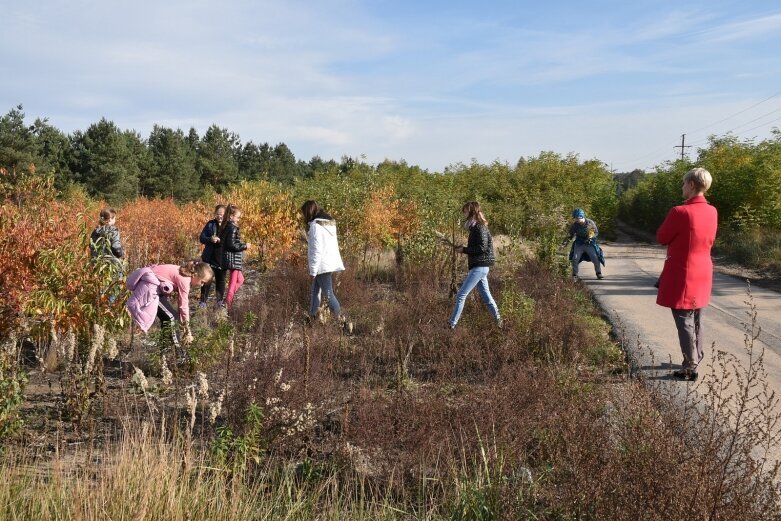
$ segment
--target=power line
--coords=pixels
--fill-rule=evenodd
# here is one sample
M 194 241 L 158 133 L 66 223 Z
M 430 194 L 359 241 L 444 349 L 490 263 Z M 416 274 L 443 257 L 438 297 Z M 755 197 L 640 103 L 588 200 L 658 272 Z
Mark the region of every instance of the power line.
M 756 103 L 745 109 L 739 111 L 718 121 L 711 123 L 699 128 L 687 133 L 693 134 L 701 130 L 711 127 L 728 120 L 736 116 L 746 112 L 757 106 L 770 100 L 781 95 L 781 91 L 780 91 Z
M 757 121 L 777 112 L 781 111 L 781 108 L 779 108 L 775 110 L 765 114 L 738 126 L 727 132 L 732 132 L 742 127 Z
M 715 122 L 700 127 L 688 133 L 690 135 L 724 122 L 748 111 L 764 103 L 781 95 L 781 90 L 746 108 L 732 114 Z M 619 164 L 628 168 L 645 161 L 648 157 L 658 157 L 663 151 L 668 149 L 665 147 L 661 147 L 645 154 L 632 161 L 626 161 Z M 775 113 L 781 111 L 781 107 L 747 122 L 741 124 L 728 131 L 724 132 L 724 134 L 733 132 L 738 129 Z M 683 136 L 682 137 L 682 144 L 673 148 L 681 148 L 682 160 L 685 148 L 694 147 L 707 142 L 709 137 L 702 138 L 691 145 L 684 145 Z M 779 120 L 777 119 L 743 131 L 747 132 Z
M 722 134 L 724 135 L 729 134 L 734 132 L 744 126 L 752 123 L 762 119 L 770 115 L 781 111 L 781 108 L 779 108 L 747 122 L 742 124 L 727 131 Z M 740 133 L 743 134 L 752 130 L 768 125 L 777 121 L 781 120 L 781 118 L 776 118 L 745 130 L 741 130 Z M 697 141 L 692 145 L 695 146 L 706 143 L 709 138 L 707 137 Z
M 781 117 L 775 119 L 768 122 L 763 123 L 759 125 L 743 131 L 741 132 L 745 133 L 755 129 L 760 128 L 775 122 L 781 121 Z
M 747 133 L 757 129 L 762 128 L 777 122 L 781 122 L 781 117 L 768 121 L 747 129 L 741 131 L 740 133 L 744 135 Z M 705 144 L 708 140 L 708 138 L 705 138 L 695 142 L 691 145 L 686 145 L 685 148 L 694 147 L 699 147 L 699 145 Z M 752 121 L 756 121 L 776 112 L 781 111 L 779 108 L 778 110 L 768 113 Z M 681 147 L 684 143 L 682 135 L 682 145 L 677 145 L 672 148 L 677 148 Z M 654 161 L 654 164 L 665 160 L 664 159 L 660 159 L 659 161 Z M 750 121 L 740 126 L 751 123 Z M 683 149 L 682 147 L 682 160 L 683 158 Z M 732 130 L 727 132 L 731 134 Z M 734 127 L 737 129 L 738 127 Z
M 643 155 L 637 158 L 632 161 L 625 161 L 617 164 L 622 165 L 627 165 L 631 166 L 633 164 L 639 163 L 651 157 L 657 156 L 664 151 L 668 151 L 668 147 L 669 146 L 665 145 Z

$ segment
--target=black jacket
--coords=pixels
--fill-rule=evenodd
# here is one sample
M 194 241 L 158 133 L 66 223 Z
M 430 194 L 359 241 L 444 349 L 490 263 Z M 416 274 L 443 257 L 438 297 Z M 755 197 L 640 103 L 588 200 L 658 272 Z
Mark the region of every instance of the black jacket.
M 90 243 L 90 252 L 92 257 L 104 257 L 112 259 L 120 259 L 124 257 L 124 252 L 121 243 L 119 231 L 115 226 L 106 225 L 102 225 L 95 228 L 91 234 Z
M 240 236 L 238 227 L 233 223 L 228 221 L 220 236 L 221 264 L 222 269 L 237 270 L 242 270 L 243 266 L 243 261 L 244 251 L 247 247 L 247 244 L 242 242 Z
M 464 253 L 468 255 L 468 265 L 469 269 L 476 267 L 488 267 L 493 265 L 495 261 L 495 257 L 491 234 L 486 225 L 477 223 L 470 228 L 468 241 L 467 245 L 464 249 Z
M 213 219 L 206 223 L 199 237 L 200 243 L 204 245 L 204 249 L 201 257 L 202 261 L 208 263 L 213 267 L 220 267 L 221 258 L 220 243 L 214 243 L 210 240 L 214 235 L 218 235 L 219 229 L 219 225 L 216 219 Z

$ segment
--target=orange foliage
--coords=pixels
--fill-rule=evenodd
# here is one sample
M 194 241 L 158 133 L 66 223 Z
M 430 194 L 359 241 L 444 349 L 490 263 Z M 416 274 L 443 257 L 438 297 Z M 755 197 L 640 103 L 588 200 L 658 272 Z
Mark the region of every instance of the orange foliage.
M 50 324 L 60 331 L 67 329 L 88 330 L 92 323 L 122 323 L 123 302 L 109 303 L 107 287 L 112 286 L 111 294 L 116 295 L 122 284 L 90 259 L 88 249 L 89 235 L 97 223 L 101 203 L 90 199 L 79 191 L 72 192 L 63 200 L 58 200 L 51 179 L 31 173 L 16 174 L 0 169 L 0 323 L 0 337 L 21 326 L 26 316 L 40 326 Z M 155 263 L 179 263 L 199 256 L 202 249 L 198 237 L 204 225 L 212 216 L 212 206 L 205 201 L 178 206 L 172 199 L 157 200 L 141 198 L 117 208 L 117 222 L 129 270 Z M 292 254 L 300 224 L 290 193 L 271 183 L 260 181 L 233 186 L 221 198 L 242 208 L 241 234 L 243 239 L 253 245 L 248 252 L 248 259 L 255 258 L 263 269 L 269 269 L 280 259 Z M 415 203 L 398 201 L 393 187 L 387 186 L 368 194 L 362 208 L 357 209 L 357 234 L 365 245 L 386 246 L 415 231 L 420 226 Z
M 418 211 L 418 206 L 415 201 L 410 200 L 404 201 L 399 200 L 395 202 L 393 215 L 391 217 L 391 226 L 399 241 L 403 237 L 408 237 L 421 229 L 421 220 Z
M 201 249 L 198 238 L 204 224 L 211 218 L 212 210 L 201 202 L 192 203 L 182 206 L 177 206 L 172 199 L 152 199 L 140 198 L 117 209 L 117 224 L 130 269 L 152 264 L 169 263 L 178 264 L 188 259 L 197 258 Z
M 419 228 L 420 224 L 417 214 L 417 207 L 413 201 L 400 201 L 397 197 L 393 186 L 388 185 L 370 193 L 366 199 L 361 214 L 361 220 L 359 224 L 358 234 L 365 248 L 372 247 L 386 247 L 399 240 L 403 236 L 409 235 Z
M 20 325 L 31 297 L 53 277 L 59 274 L 57 270 L 67 270 L 63 275 L 68 279 L 67 298 L 73 302 L 86 276 L 87 265 L 53 266 L 51 258 L 41 254 L 56 249 L 74 256 L 83 255 L 85 246 L 81 238 L 84 229 L 78 222 L 83 218 L 80 212 L 90 207 L 83 201 L 56 201 L 52 179 L 34 175 L 34 170 L 30 176 L 17 177 L 13 192 L 4 192 L 0 212 L 0 335 L 6 334 Z M 0 168 L 0 179 L 16 175 Z
M 243 211 L 240 226 L 242 240 L 253 245 L 247 252 L 247 258 L 257 258 L 264 269 L 270 268 L 281 258 L 289 254 L 297 236 L 298 223 L 295 210 L 290 195 L 271 183 L 260 181 L 258 182 L 243 182 L 231 188 L 224 196 L 230 203 L 238 206 Z

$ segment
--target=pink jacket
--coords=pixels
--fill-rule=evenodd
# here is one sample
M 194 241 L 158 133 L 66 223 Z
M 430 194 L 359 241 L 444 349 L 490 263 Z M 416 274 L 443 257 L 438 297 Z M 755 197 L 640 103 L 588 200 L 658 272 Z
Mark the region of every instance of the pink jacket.
M 707 202 L 704 196 L 699 195 L 688 199 L 684 204 L 671 209 L 663 223 L 657 231 L 656 236 L 659 243 L 667 246 L 667 256 L 661 276 L 657 301 L 658 305 L 675 309 L 698 309 L 706 307 L 710 301 L 712 285 L 713 269 L 711 250 L 717 231 L 717 210 Z
M 160 294 L 167 294 L 173 291 L 172 283 L 160 281 L 151 268 L 145 267 L 136 270 L 128 276 L 126 286 L 132 293 L 126 305 L 132 318 L 144 332 L 148 331 L 156 318 Z
M 151 269 L 158 278 L 162 281 L 168 281 L 173 285 L 178 297 L 178 309 L 181 323 L 189 323 L 189 293 L 191 285 L 191 278 L 183 276 L 179 272 L 180 266 L 172 264 L 151 265 Z

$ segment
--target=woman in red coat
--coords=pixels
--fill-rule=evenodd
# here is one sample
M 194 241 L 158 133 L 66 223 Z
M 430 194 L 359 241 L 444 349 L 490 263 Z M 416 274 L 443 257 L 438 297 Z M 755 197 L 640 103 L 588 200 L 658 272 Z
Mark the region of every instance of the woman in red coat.
M 671 209 L 656 234 L 657 242 L 667 246 L 667 257 L 660 277 L 657 304 L 671 309 L 676 325 L 683 357 L 683 369 L 672 372 L 675 377 L 687 380 L 697 380 L 697 367 L 704 357 L 701 312 L 710 302 L 713 269 L 711 253 L 717 230 L 717 210 L 706 201 L 704 194 L 712 184 L 711 174 L 703 168 L 694 168 L 683 176 L 682 193 L 686 203 Z

